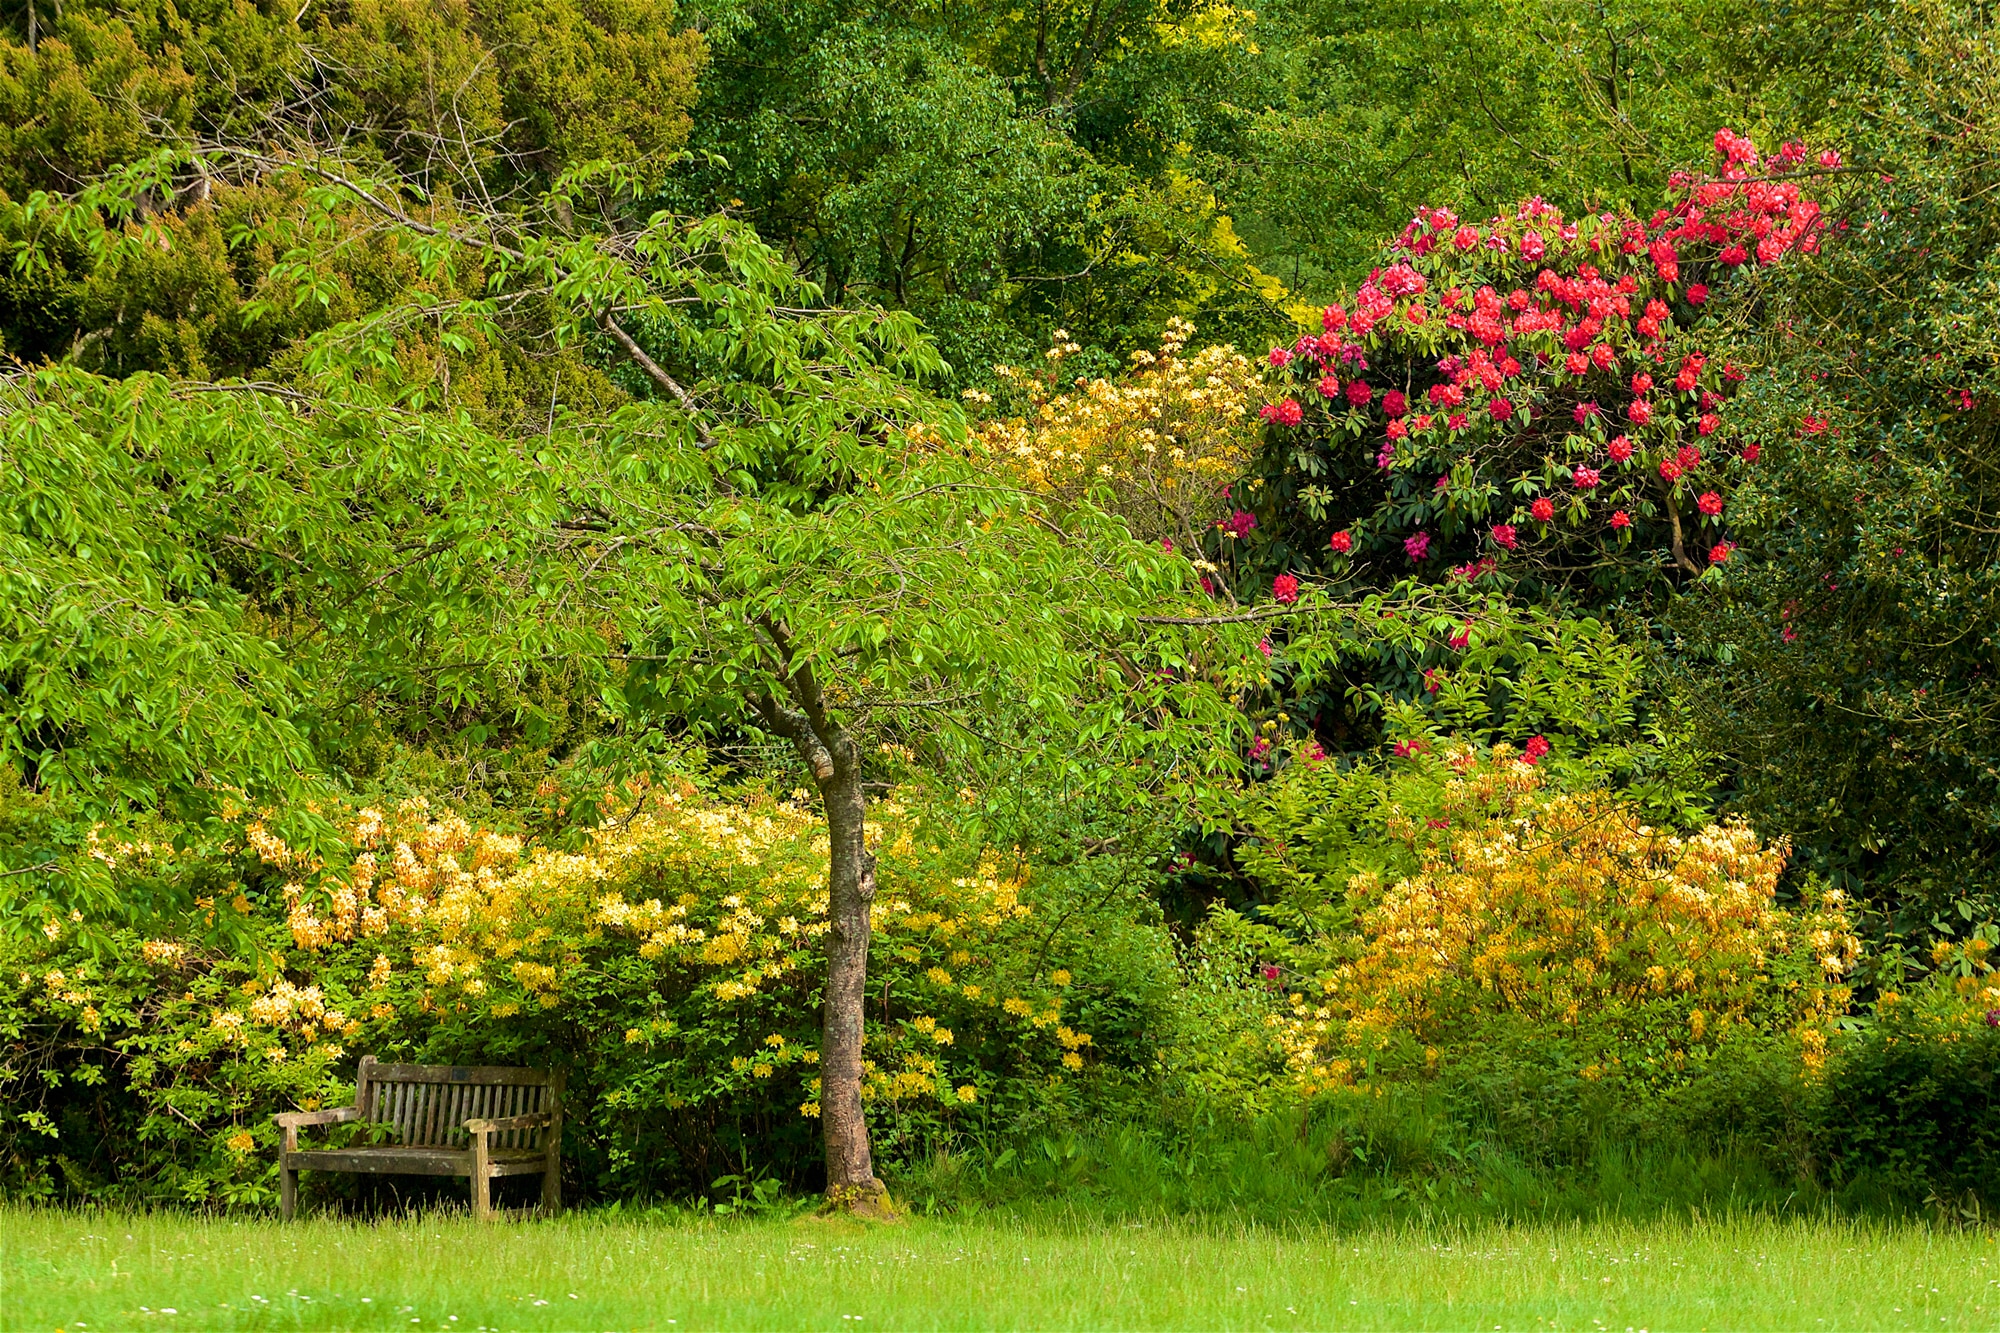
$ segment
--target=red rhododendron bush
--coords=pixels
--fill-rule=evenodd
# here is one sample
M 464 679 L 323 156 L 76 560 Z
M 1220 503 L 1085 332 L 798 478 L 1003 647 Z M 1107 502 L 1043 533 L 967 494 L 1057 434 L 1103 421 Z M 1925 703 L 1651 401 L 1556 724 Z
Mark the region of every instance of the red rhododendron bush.
M 1422 211 L 1390 245 L 1391 259 L 1346 299 L 1325 308 L 1321 329 L 1269 354 L 1279 382 L 1263 413 L 1284 478 L 1264 492 L 1265 508 L 1289 510 L 1294 560 L 1317 548 L 1334 572 L 1373 565 L 1392 575 L 1447 569 L 1473 579 L 1498 571 L 1547 583 L 1626 587 L 1673 568 L 1691 575 L 1730 558 L 1729 490 L 1758 457 L 1731 434 L 1726 407 L 1745 371 L 1719 356 L 1704 338 L 1705 309 L 1756 270 L 1820 246 L 1822 217 L 1810 191 L 1812 173 L 1838 167 L 1838 158 L 1790 143 L 1765 162 L 1749 139 L 1720 130 L 1713 171 L 1673 176 L 1671 200 L 1648 218 L 1605 212 L 1570 218 L 1538 198 L 1480 224 L 1444 209 Z
M 1810 884 L 1797 906 L 1780 906 L 1776 894 L 1788 849 L 1733 821 L 1684 834 L 1648 823 L 1631 801 L 1605 792 L 1560 792 L 1527 756 L 1498 747 L 1397 760 L 1387 776 L 1305 764 L 1288 767 L 1265 800 L 1258 847 L 1245 861 L 1261 881 L 1288 886 L 1290 909 L 1322 926 L 1290 959 L 1283 1002 L 1267 1021 L 1289 1069 L 1308 1093 L 1358 1087 L 1380 1078 L 1433 1071 L 1470 1047 L 1515 1044 L 1572 1078 L 1663 1087 L 1683 1081 L 1739 1040 L 1774 1045 L 1801 1075 L 1821 1072 L 1834 1022 L 1846 1012 L 1859 946 L 1840 893 Z M 1307 810 L 1362 812 L 1357 793 L 1375 808 L 1384 850 L 1356 855 L 1351 844 L 1331 855 Z

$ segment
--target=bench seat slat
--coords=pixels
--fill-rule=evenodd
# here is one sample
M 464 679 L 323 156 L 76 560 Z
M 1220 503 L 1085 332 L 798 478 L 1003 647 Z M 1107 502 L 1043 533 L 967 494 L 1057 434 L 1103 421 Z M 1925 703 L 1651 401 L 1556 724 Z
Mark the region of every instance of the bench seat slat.
M 287 1162 L 294 1168 L 359 1173 L 471 1176 L 472 1172 L 472 1153 L 429 1148 L 380 1147 L 331 1150 L 299 1150 L 287 1155 Z M 493 1175 L 540 1174 L 546 1167 L 540 1152 L 494 1152 L 490 1165 Z

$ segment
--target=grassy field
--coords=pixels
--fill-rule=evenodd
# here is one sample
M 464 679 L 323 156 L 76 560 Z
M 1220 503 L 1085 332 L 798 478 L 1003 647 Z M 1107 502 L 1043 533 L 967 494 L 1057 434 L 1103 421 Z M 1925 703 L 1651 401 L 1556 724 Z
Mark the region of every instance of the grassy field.
M 1336 1232 L 1203 1225 L 959 1219 L 870 1228 L 812 1221 L 643 1223 L 574 1216 L 554 1222 L 477 1226 L 457 1215 L 379 1223 L 235 1221 L 166 1214 L 81 1213 L 0 1209 L 0 1325 L 9 1330 L 433 1329 L 438 1330 L 1091 1328 L 1788 1329 L 2000 1329 L 2000 1249 L 1992 1234 L 1844 1221 L 1695 1220 Z

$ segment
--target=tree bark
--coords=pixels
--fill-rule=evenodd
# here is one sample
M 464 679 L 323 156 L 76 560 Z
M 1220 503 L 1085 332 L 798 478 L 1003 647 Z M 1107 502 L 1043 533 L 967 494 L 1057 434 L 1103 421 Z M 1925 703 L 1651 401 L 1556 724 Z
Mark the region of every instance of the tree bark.
M 862 1099 L 867 962 L 876 864 L 864 841 L 866 808 L 860 748 L 830 712 L 811 665 L 794 665 L 789 628 L 767 618 L 758 622 L 780 668 L 776 676 L 785 694 L 753 694 L 749 701 L 771 730 L 791 741 L 818 786 L 829 829 L 829 900 L 819 1098 L 827 1175 L 826 1210 L 890 1220 L 897 1216 L 886 1188 L 874 1174 L 870 1140 Z
M 865 843 L 865 801 L 858 747 L 843 733 L 826 748 L 830 771 L 817 778 L 830 834 L 829 921 L 821 1055 L 821 1109 L 829 1207 L 884 1215 L 891 1210 L 886 1190 L 873 1171 L 871 1145 L 861 1095 L 864 1067 L 864 1019 L 871 908 L 875 893 L 875 862 Z

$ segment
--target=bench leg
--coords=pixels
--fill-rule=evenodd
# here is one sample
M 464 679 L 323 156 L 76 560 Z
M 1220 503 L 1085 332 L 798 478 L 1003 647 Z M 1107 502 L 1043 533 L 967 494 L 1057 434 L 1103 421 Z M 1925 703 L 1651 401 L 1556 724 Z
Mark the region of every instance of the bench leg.
M 281 1161 L 281 1220 L 290 1221 L 295 1216 L 297 1197 L 297 1172 L 286 1163 Z
M 473 1216 L 476 1221 L 493 1221 L 494 1214 L 491 1204 L 492 1175 L 490 1169 L 490 1150 L 487 1135 L 483 1133 L 473 1133 L 472 1140 L 471 1199 Z
M 560 1169 L 558 1161 L 552 1159 L 544 1174 L 541 1202 L 542 1208 L 548 1213 L 552 1214 L 561 1211 Z

